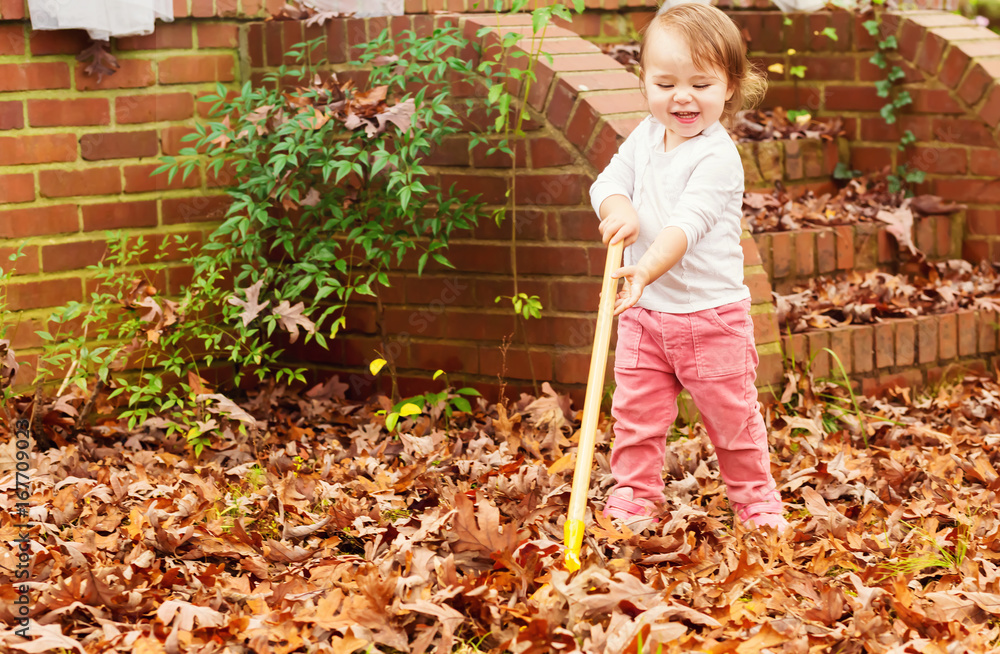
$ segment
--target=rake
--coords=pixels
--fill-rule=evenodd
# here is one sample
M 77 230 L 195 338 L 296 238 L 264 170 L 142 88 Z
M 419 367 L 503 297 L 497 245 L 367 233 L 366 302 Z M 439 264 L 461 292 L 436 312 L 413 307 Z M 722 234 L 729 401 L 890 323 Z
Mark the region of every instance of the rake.
M 580 569 L 580 553 L 585 527 L 584 518 L 593 462 L 597 422 L 602 394 L 618 280 L 611 277 L 612 273 L 620 267 L 625 240 L 619 240 L 608 248 L 599 303 L 597 323 L 587 383 L 580 439 L 578 447 L 568 514 L 564 529 L 564 541 L 566 546 L 565 561 L 567 569 L 574 571 Z

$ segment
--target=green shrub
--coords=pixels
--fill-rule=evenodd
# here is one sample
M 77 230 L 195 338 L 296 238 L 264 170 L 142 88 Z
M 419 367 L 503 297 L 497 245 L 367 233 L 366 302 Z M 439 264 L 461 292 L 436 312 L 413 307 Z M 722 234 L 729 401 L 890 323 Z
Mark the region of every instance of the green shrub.
M 121 415 L 131 429 L 155 416 L 168 431 L 184 429 L 197 454 L 219 427 L 209 414 L 221 414 L 253 429 L 257 422 L 224 395 L 208 388 L 203 369 L 223 360 L 232 363 L 237 385 L 249 374 L 281 383 L 305 380 L 302 369 L 294 369 L 279 362 L 287 343 L 313 341 L 326 348 L 345 323 L 344 311 L 355 295 L 375 295 L 380 286 L 389 286 L 388 273 L 408 255 L 415 257 L 419 275 L 431 259 L 450 267 L 444 253 L 454 231 L 474 227 L 482 211 L 477 197 L 462 199 L 429 183 L 422 162 L 432 148 L 462 129 L 459 118 L 446 103 L 453 82 L 475 76 L 470 64 L 453 55 L 468 45 L 457 28 L 448 26 L 422 38 L 409 31 L 390 37 L 388 30 L 366 45 L 356 64 L 372 67 L 367 91 L 341 81 L 310 56 L 322 39 L 296 45 L 289 54 L 299 63 L 266 76 L 263 89 L 247 83 L 235 94 L 218 85 L 208 124 L 198 124 L 179 157 L 163 157 L 163 164 L 152 174 L 188 175 L 201 165 L 225 182 L 232 201 L 222 222 L 199 249 L 186 251 L 185 263 L 193 268 L 193 280 L 174 302 L 157 297 L 151 277 L 167 264 L 166 245 L 150 258 L 147 242 L 109 236 L 109 255 L 93 268 L 99 287 L 87 305 L 72 302 L 52 316 L 72 334 L 42 334 L 48 341 L 42 380 L 69 370 L 64 380 L 86 388 L 96 379 L 97 391 L 106 386 L 127 405 Z M 171 239 L 172 250 L 185 244 Z

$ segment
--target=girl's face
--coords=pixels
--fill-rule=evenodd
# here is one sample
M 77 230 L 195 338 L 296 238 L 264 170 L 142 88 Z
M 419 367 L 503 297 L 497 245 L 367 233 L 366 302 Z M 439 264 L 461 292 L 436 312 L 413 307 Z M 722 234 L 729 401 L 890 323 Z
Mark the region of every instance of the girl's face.
M 666 127 L 664 148 L 668 151 L 685 141 L 699 134 L 722 116 L 725 104 L 732 96 L 733 90 L 729 88 L 723 71 L 717 68 L 701 69 L 694 64 L 689 47 L 683 38 L 669 29 L 658 28 L 655 33 L 650 35 L 645 49 L 643 79 L 650 111 L 654 117 Z

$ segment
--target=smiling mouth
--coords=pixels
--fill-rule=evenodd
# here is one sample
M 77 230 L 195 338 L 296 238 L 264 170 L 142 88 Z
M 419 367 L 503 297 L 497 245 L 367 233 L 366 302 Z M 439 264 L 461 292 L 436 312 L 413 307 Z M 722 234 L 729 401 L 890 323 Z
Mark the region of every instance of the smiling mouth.
M 675 112 L 672 114 L 681 119 L 692 119 L 698 116 L 700 114 L 697 112 Z

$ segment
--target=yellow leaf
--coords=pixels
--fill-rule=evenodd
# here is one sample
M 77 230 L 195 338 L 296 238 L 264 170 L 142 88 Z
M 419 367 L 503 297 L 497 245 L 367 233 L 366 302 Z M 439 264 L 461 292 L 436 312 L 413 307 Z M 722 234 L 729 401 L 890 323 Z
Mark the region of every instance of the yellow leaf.
M 572 454 L 565 454 L 551 465 L 548 469 L 548 474 L 553 475 L 569 468 L 573 465 L 573 458 Z
M 132 650 L 134 654 L 162 654 L 166 652 L 166 650 L 156 637 L 150 637 L 142 636 L 135 641 L 132 645 Z
M 796 50 L 793 48 L 789 48 L 787 52 L 787 54 L 792 55 L 796 54 Z
M 186 433 L 186 439 L 190 441 L 198 437 L 202 433 L 198 427 L 193 427 Z
M 767 70 L 775 73 L 780 74 L 784 73 L 784 68 L 782 63 L 775 63 L 768 67 Z
M 419 406 L 413 403 L 405 403 L 401 408 L 399 412 L 400 416 L 407 416 L 420 414 L 422 410 Z
M 143 515 L 137 506 L 133 506 L 131 510 L 129 518 L 130 522 L 126 528 L 130 538 L 135 538 L 142 530 Z
M 436 380 L 440 375 L 445 374 L 444 371 L 439 369 L 439 370 L 436 371 L 432 379 Z
M 387 363 L 384 359 L 379 358 L 374 360 L 370 363 L 370 371 L 373 376 L 378 374 L 382 367 Z

